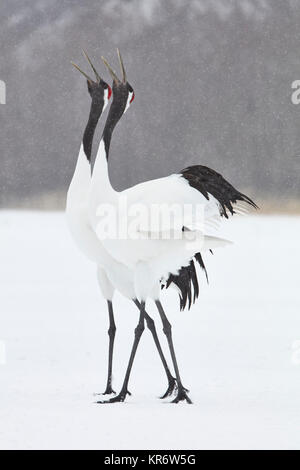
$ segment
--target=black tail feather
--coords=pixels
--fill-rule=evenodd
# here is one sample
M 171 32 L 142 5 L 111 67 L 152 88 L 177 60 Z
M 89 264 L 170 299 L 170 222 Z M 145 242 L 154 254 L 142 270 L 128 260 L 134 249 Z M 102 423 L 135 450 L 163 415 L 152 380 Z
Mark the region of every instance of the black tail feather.
M 165 286 L 167 288 L 173 283 L 177 287 L 179 291 L 180 303 L 180 310 L 184 310 L 187 306 L 189 310 L 192 305 L 197 299 L 199 295 L 199 285 L 197 276 L 197 272 L 195 266 L 195 262 L 197 262 L 205 273 L 207 281 L 208 283 L 208 278 L 207 271 L 201 254 L 199 251 L 195 256 L 190 262 L 188 266 L 181 267 L 178 274 L 170 274 Z

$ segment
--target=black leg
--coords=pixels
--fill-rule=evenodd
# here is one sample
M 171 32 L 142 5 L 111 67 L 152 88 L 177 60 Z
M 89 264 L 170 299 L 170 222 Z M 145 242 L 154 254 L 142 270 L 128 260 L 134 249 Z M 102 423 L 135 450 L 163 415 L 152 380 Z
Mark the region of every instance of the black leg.
M 113 308 L 112 303 L 111 301 L 107 301 L 108 306 L 109 318 L 109 327 L 108 331 L 109 339 L 109 347 L 108 368 L 108 373 L 106 389 L 105 390 L 104 395 L 109 394 L 115 393 L 115 392 L 112 388 L 112 370 L 113 356 L 114 342 L 116 330 L 116 328 L 114 320 Z
M 177 387 L 176 379 L 173 377 L 170 371 L 168 366 L 164 355 L 158 338 L 154 321 L 145 311 L 145 318 L 147 326 L 149 329 L 152 335 L 158 351 L 160 357 L 167 376 L 168 384 L 168 386 L 167 391 L 159 398 L 166 398 L 166 397 L 171 395 Z M 137 299 L 136 298 L 134 302 L 140 310 L 141 306 Z
M 175 403 L 186 400 L 190 405 L 192 402 L 187 394 L 188 390 L 183 387 L 179 371 L 173 344 L 171 326 L 166 316 L 160 301 L 155 301 L 156 305 L 162 320 L 163 327 L 163 331 L 166 335 L 170 351 L 175 372 L 177 381 L 178 391 L 177 395 L 172 402 Z
M 108 403 L 123 402 L 128 394 L 128 384 L 132 367 L 134 360 L 137 348 L 142 334 L 144 330 L 145 310 L 145 302 L 141 302 L 139 322 L 134 332 L 135 336 L 131 353 L 125 377 L 122 388 L 120 392 L 117 396 L 106 401 L 99 401 L 96 403 Z

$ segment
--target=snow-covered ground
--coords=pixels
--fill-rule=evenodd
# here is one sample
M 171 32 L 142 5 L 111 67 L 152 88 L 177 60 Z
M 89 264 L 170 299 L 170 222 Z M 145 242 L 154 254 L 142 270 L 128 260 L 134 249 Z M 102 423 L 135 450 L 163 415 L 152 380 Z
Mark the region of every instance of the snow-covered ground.
M 137 355 L 130 384 L 131 395 L 124 404 L 96 405 L 93 393 L 103 391 L 105 386 L 107 362 L 107 316 L 106 305 L 98 290 L 94 268 L 77 250 L 70 239 L 62 213 L 1 212 L 0 217 L 0 273 L 1 293 L 0 340 L 0 449 L 50 449 L 72 448 L 123 449 L 300 448 L 300 336 L 299 253 L 300 217 L 239 216 L 226 225 L 227 232 L 237 243 L 206 257 L 211 284 L 207 286 L 203 276 L 200 298 L 190 312 L 179 312 L 176 291 L 167 292 L 163 300 L 173 326 L 174 339 L 184 384 L 190 390 L 194 405 L 165 403 L 157 398 L 166 388 L 167 383 L 149 332 L 145 330 Z M 120 389 L 132 342 L 139 312 L 126 300 L 116 295 L 115 304 L 117 328 L 114 370 L 114 388 Z M 149 309 L 157 321 L 157 329 L 161 332 L 161 324 L 152 304 Z M 163 345 L 167 352 L 165 337 L 160 334 Z

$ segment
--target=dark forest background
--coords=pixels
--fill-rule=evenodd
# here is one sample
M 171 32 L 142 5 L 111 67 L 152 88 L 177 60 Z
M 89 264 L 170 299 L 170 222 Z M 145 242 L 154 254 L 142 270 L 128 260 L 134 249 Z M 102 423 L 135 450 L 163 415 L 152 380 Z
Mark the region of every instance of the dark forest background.
M 117 68 L 116 46 L 120 48 L 136 98 L 132 106 L 116 130 L 112 144 L 110 166 L 112 183 L 118 189 L 123 189 L 138 182 L 175 172 L 191 164 L 206 164 L 219 171 L 240 189 L 246 191 L 256 200 L 266 200 L 276 211 L 300 200 L 299 174 L 300 166 L 300 105 L 291 104 L 292 82 L 300 78 L 300 2 L 295 0 L 63 0 L 0 0 L 0 79 L 5 81 L 7 90 L 6 105 L 0 104 L 0 207 L 23 207 L 62 208 L 77 156 L 84 127 L 87 119 L 90 101 L 84 79 L 69 63 L 73 60 L 89 71 L 80 49 L 85 47 L 106 80 L 110 78 L 99 58 L 102 54 Z M 105 116 L 102 117 L 94 147 L 96 152 Z

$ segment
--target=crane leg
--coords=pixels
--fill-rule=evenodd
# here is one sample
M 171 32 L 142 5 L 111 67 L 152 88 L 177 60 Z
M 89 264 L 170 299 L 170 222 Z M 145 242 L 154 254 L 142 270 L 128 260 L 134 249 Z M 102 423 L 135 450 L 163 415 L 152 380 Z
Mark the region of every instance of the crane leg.
M 160 357 L 165 371 L 167 376 L 168 383 L 168 387 L 166 391 L 160 398 L 163 399 L 172 394 L 177 387 L 176 379 L 172 375 L 169 368 L 163 352 L 157 334 L 154 320 L 148 315 L 146 311 L 144 313 L 147 326 L 149 329 L 152 335 Z M 140 303 L 136 298 L 134 302 L 139 309 L 142 307 Z
M 170 323 L 167 318 L 161 303 L 160 301 L 155 301 L 156 305 L 162 321 L 163 327 L 163 331 L 167 338 L 168 343 L 173 364 L 175 372 L 177 383 L 178 390 L 175 398 L 171 403 L 176 403 L 186 400 L 190 405 L 192 402 L 187 394 L 188 390 L 183 387 L 180 375 L 176 357 L 173 343 L 172 334 L 172 328 Z
M 108 370 L 107 383 L 105 391 L 103 395 L 116 393 L 112 388 L 112 370 L 113 356 L 114 342 L 116 330 L 116 327 L 114 319 L 113 308 L 112 301 L 108 300 L 107 302 L 108 306 L 109 320 L 109 327 L 108 331 L 109 339 L 109 349 L 108 366 Z
M 140 315 L 138 324 L 134 331 L 134 335 L 135 335 L 132 349 L 124 380 L 120 393 L 116 396 L 106 401 L 99 401 L 96 403 L 110 403 L 123 402 L 128 394 L 128 384 L 131 371 L 135 356 L 136 352 L 140 339 L 145 327 L 144 325 L 145 319 L 145 302 L 142 302 L 140 306 Z

